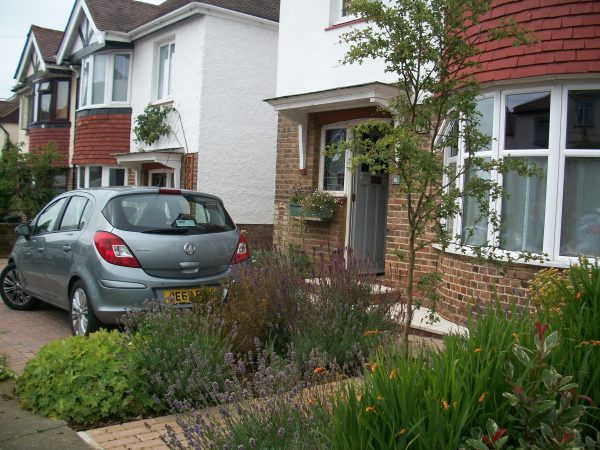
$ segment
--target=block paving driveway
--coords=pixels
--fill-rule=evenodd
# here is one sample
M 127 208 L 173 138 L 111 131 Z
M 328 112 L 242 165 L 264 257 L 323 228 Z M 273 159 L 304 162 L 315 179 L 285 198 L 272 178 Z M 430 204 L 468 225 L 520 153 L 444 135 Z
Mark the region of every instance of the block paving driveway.
M 16 311 L 9 308 L 0 300 L 0 355 L 7 355 L 9 360 L 9 367 L 18 373 L 22 372 L 27 361 L 36 354 L 39 349 L 50 340 L 71 336 L 68 315 L 66 311 L 41 303 L 31 311 Z M 0 271 L 6 264 L 6 259 L 0 259 Z

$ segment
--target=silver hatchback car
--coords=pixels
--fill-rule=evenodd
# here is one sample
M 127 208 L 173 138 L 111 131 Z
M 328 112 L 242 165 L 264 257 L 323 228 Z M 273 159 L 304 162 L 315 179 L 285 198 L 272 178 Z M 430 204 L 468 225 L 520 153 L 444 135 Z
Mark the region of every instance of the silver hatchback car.
M 231 219 L 219 198 L 202 193 L 175 189 L 126 187 L 122 188 L 100 188 L 70 191 L 53 199 L 30 224 L 17 226 L 16 231 L 19 237 L 0 276 L 0 293 L 5 303 L 13 309 L 26 310 L 33 308 L 39 299 L 69 311 L 73 335 L 86 335 L 96 330 L 103 324 L 116 324 L 126 311 L 141 308 L 146 299 L 159 299 L 174 303 L 188 303 L 194 296 L 219 290 L 223 282 L 233 278 L 233 266 L 250 260 L 250 253 L 245 239 Z

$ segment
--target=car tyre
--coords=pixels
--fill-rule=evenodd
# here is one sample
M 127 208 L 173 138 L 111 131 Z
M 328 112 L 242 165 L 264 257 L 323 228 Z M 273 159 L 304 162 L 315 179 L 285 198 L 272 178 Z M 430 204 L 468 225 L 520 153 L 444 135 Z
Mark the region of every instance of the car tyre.
M 11 309 L 20 310 L 30 310 L 36 306 L 39 301 L 23 291 L 17 268 L 12 262 L 4 268 L 0 274 L 0 295 L 5 304 Z
M 96 316 L 93 309 L 91 299 L 82 281 L 78 280 L 71 288 L 69 314 L 71 327 L 71 331 L 74 336 L 86 336 L 96 331 L 101 327 L 101 323 Z

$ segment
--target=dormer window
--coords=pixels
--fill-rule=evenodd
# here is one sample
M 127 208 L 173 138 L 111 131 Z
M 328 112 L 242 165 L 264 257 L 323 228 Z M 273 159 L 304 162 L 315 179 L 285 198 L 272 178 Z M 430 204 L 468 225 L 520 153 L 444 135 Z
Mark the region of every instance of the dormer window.
M 69 118 L 69 97 L 70 83 L 69 79 L 46 79 L 35 84 L 35 98 L 34 122 L 44 122 L 67 121 Z
M 81 88 L 80 107 L 120 106 L 129 104 L 129 86 L 131 67 L 131 53 L 116 53 L 112 54 L 103 54 L 93 55 L 82 60 L 81 79 Z

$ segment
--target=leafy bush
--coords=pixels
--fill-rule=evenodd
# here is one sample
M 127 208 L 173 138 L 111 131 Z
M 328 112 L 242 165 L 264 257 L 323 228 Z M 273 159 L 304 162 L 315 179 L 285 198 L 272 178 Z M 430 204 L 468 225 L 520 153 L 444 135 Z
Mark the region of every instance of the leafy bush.
M 559 372 L 573 375 L 574 381 L 578 384 L 580 393 L 590 398 L 595 407 L 582 421 L 600 430 L 600 372 L 597 365 L 600 360 L 600 266 L 584 258 L 577 265 L 573 266 L 564 273 L 553 272 L 549 278 L 548 273 L 538 275 L 534 281 L 540 288 L 541 295 L 535 297 L 538 308 L 538 320 L 542 323 L 548 323 L 550 328 L 559 332 L 561 344 L 551 356 L 551 363 Z
M 8 359 L 6 355 L 0 355 L 0 381 L 3 381 L 15 378 L 15 374 L 8 366 Z
M 470 336 L 449 336 L 444 341 L 444 349 L 439 351 L 422 349 L 413 357 L 405 358 L 403 351 L 379 352 L 371 367 L 371 372 L 362 386 L 348 385 L 334 401 L 334 412 L 332 441 L 335 448 L 411 448 L 420 449 L 443 448 L 458 448 L 463 435 L 474 426 L 484 426 L 487 418 L 502 416 L 507 409 L 507 401 L 501 396 L 509 387 L 508 383 L 499 375 L 512 355 L 511 346 L 520 340 L 526 340 L 530 322 L 526 318 L 515 315 L 509 319 L 500 307 L 481 316 L 476 324 L 471 323 Z
M 224 359 L 231 347 L 231 337 L 223 328 L 222 320 L 217 319 L 204 305 L 195 305 L 191 308 L 181 308 L 176 305 L 167 305 L 157 302 L 147 302 L 145 311 L 129 313 L 125 321 L 125 338 L 128 350 L 128 368 L 139 374 L 145 388 L 154 399 L 156 410 L 164 410 L 167 406 L 165 400 L 171 403 L 187 399 L 202 405 L 212 403 L 209 393 L 212 383 L 222 383 L 227 375 Z
M 65 420 L 76 425 L 90 425 L 102 420 L 123 419 L 144 413 L 152 404 L 137 373 L 126 369 L 127 353 L 122 344 L 122 339 L 118 332 L 99 331 L 87 337 L 73 337 L 51 342 L 43 347 L 38 354 L 27 363 L 23 375 L 17 379 L 17 392 L 23 406 L 36 413 Z

